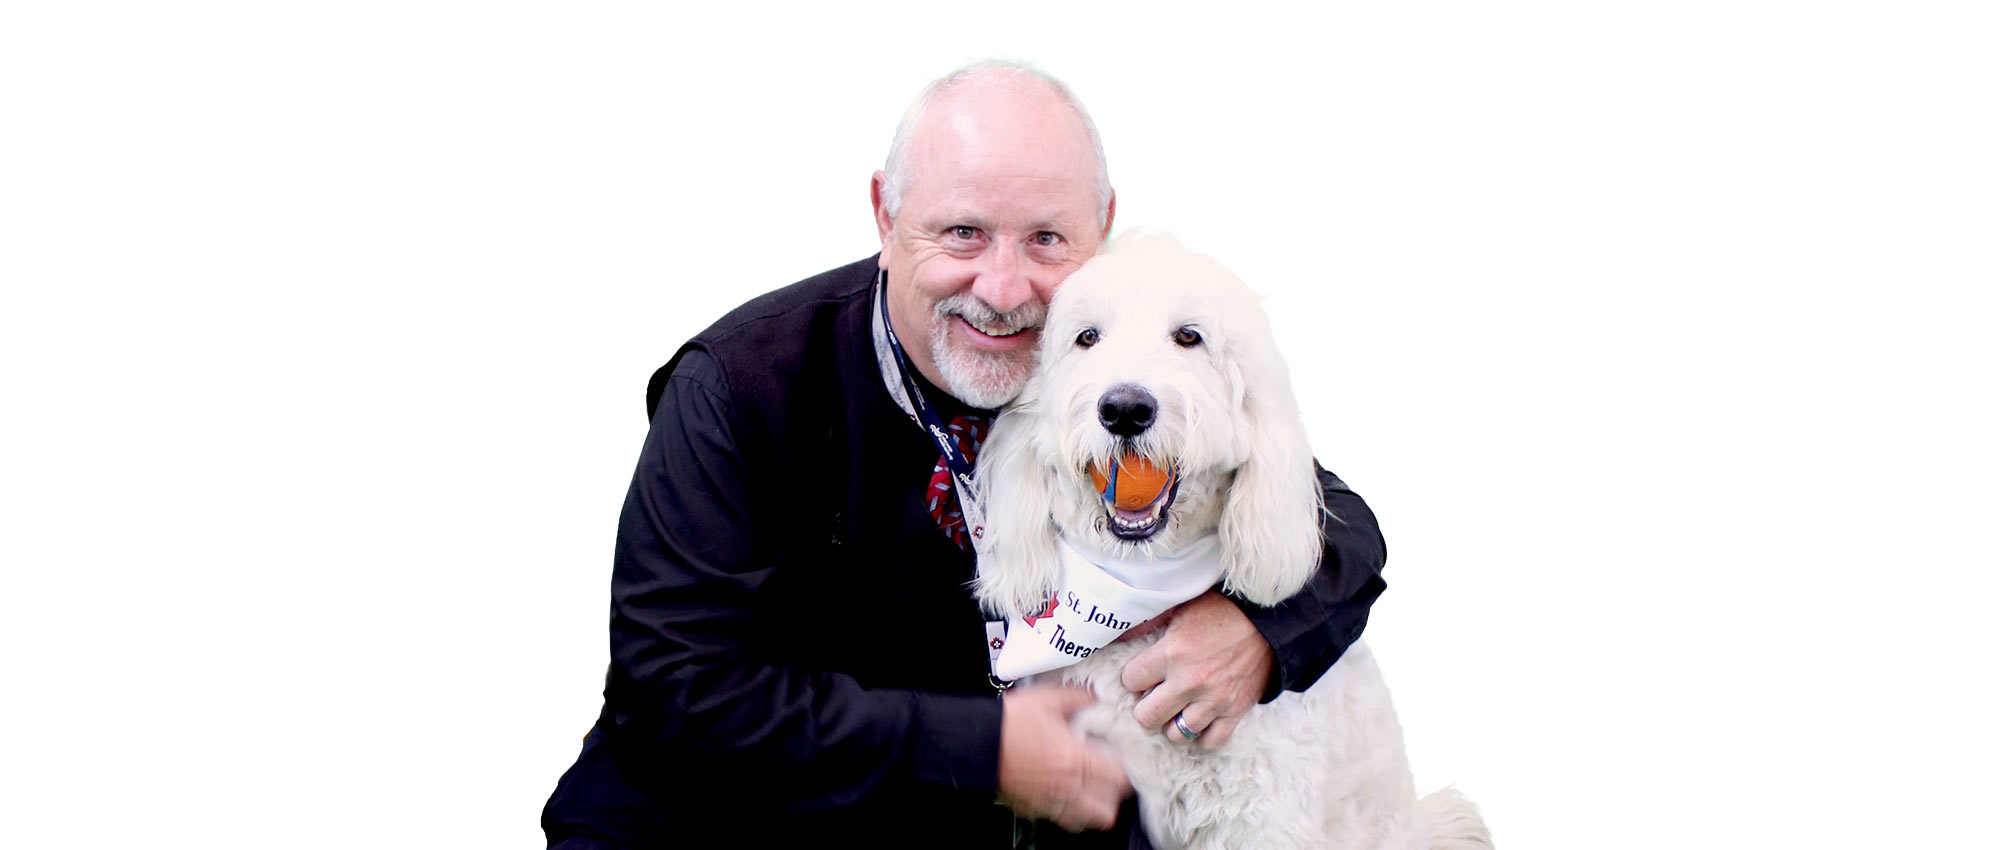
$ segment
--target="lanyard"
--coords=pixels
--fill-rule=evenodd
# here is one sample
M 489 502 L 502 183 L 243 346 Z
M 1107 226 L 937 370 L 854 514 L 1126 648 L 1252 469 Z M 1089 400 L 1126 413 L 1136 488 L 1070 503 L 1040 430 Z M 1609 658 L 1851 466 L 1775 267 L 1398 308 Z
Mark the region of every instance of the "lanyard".
M 972 464 L 968 462 L 915 381 L 907 356 L 889 321 L 886 291 L 886 273 L 881 273 L 875 293 L 876 310 L 873 321 L 876 352 L 885 386 L 904 412 L 932 436 L 950 471 L 963 519 L 976 549 L 984 538 L 983 506 L 973 476 Z
M 889 321 L 886 291 L 886 273 L 881 273 L 874 295 L 877 309 L 873 311 L 872 329 L 879 367 L 885 388 L 907 416 L 932 436 L 952 473 L 952 480 L 959 499 L 960 511 L 977 551 L 983 542 L 983 508 L 971 467 L 927 401 L 920 387 L 913 378 L 907 356 Z M 1003 694 L 1013 683 L 999 678 L 994 672 L 1009 632 L 1008 623 L 1004 620 L 985 622 L 989 661 L 988 683 Z

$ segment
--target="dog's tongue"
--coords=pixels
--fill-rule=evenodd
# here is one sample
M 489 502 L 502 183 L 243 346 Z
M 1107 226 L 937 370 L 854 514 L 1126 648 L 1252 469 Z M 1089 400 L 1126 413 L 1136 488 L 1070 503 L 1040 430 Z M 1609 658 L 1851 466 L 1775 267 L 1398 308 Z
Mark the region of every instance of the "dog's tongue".
M 1089 469 L 1093 483 L 1099 492 L 1118 509 L 1139 514 L 1156 502 L 1173 481 L 1173 474 L 1168 470 L 1162 470 L 1142 456 L 1135 453 L 1127 453 L 1113 462 L 1115 479 L 1106 475 L 1093 463 Z

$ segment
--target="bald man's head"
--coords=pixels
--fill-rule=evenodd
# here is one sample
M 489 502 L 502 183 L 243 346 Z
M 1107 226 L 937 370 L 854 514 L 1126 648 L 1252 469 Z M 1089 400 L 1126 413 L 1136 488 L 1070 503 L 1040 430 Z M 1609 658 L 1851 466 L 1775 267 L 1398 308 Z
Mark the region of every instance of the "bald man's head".
M 884 169 L 883 204 L 892 219 L 899 212 L 910 185 L 921 176 L 926 159 L 918 154 L 935 132 L 970 117 L 999 122 L 1034 116 L 1042 129 L 1084 146 L 1090 159 L 1089 178 L 1095 201 L 1097 223 L 1101 228 L 1107 221 L 1113 195 L 1100 136 L 1083 105 L 1063 83 L 1034 68 L 1002 62 L 983 62 L 965 67 L 930 84 L 909 106 L 897 128 Z
M 1046 307 L 1060 282 L 1098 250 L 1116 212 L 1095 130 L 1067 90 L 1041 73 L 1013 66 L 979 65 L 951 75 L 931 86 L 905 116 L 885 170 L 875 174 L 871 186 L 890 320 L 913 366 L 929 380 L 974 407 L 997 408 L 1017 395 L 1027 380 Z

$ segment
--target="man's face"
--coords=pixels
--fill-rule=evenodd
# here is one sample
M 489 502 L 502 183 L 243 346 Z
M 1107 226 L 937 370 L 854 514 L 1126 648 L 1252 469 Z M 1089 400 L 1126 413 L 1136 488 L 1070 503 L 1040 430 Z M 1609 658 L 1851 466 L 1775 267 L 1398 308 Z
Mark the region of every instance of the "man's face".
M 891 222 L 880 202 L 881 173 L 876 175 L 876 209 L 890 318 L 912 362 L 927 378 L 969 405 L 995 409 L 1019 394 L 1031 371 L 1045 309 L 1060 282 L 1097 251 L 1108 228 L 1097 225 L 1096 161 L 1083 127 L 1066 106 L 1032 102 L 979 103 L 975 94 L 954 103 L 939 103 L 912 136 L 909 180 L 897 217 Z

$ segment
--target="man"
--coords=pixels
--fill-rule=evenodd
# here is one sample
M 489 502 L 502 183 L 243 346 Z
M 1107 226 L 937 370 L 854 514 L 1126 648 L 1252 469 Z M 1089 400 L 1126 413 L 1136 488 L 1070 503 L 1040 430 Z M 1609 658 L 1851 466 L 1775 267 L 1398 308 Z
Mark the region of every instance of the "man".
M 1023 832 L 1039 834 L 1041 846 L 1127 846 L 1130 789 L 1115 759 L 1071 734 L 1065 719 L 1091 698 L 1069 688 L 998 691 L 988 682 L 985 622 L 969 594 L 979 504 L 957 492 L 936 432 L 973 457 L 984 422 L 1026 383 L 1044 310 L 1057 285 L 1100 247 L 1116 212 L 1099 142 L 1085 112 L 1059 83 L 1026 68 L 979 64 L 937 82 L 911 107 L 871 188 L 881 255 L 757 298 L 696 337 L 654 378 L 652 427 L 621 519 L 613 582 L 612 659 L 603 714 L 542 816 L 551 847 L 796 846 L 853 840 L 870 847 L 1012 847 Z M 1308 687 L 1358 635 L 1381 588 L 1382 543 L 1367 506 L 1330 475 L 1322 475 L 1331 512 L 1321 573 L 1304 593 L 1273 610 L 1240 605 L 1212 591 L 1165 616 L 1163 639 L 1125 669 L 1140 721 L 1191 746 L 1219 746 L 1246 710 L 1281 690 Z M 1030 825 L 1038 817 L 1070 831 L 1121 829 L 1072 835 Z

